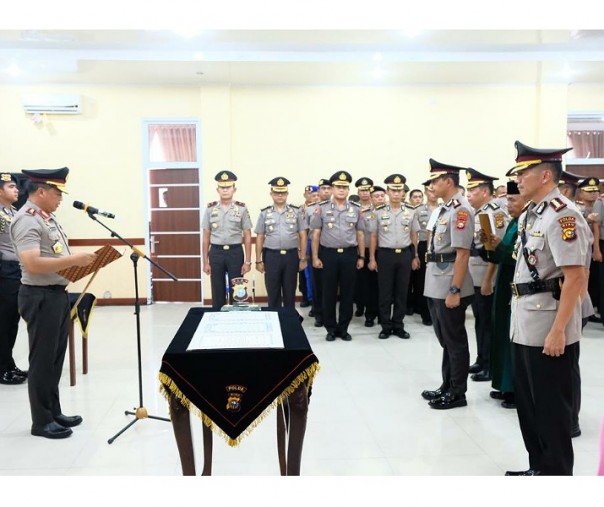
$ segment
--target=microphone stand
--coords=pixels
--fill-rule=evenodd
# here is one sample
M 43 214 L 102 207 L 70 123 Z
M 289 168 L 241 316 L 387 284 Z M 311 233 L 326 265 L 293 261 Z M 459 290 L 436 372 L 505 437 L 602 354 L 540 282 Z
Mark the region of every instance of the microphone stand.
M 108 444 L 112 443 L 123 433 L 137 422 L 138 420 L 148 418 L 163 421 L 170 422 L 170 419 L 151 415 L 148 415 L 148 412 L 143 403 L 142 374 L 141 345 L 140 318 L 140 307 L 138 283 L 137 265 L 139 258 L 144 258 L 167 275 L 175 282 L 177 278 L 121 236 L 98 219 L 89 211 L 87 216 L 109 231 L 111 236 L 117 238 L 132 250 L 130 257 L 133 265 L 134 275 L 135 301 L 134 305 L 135 307 L 137 342 L 138 368 L 139 406 L 134 408 L 135 412 L 125 411 L 125 415 L 132 415 L 136 418 L 132 421 L 116 434 L 108 440 Z

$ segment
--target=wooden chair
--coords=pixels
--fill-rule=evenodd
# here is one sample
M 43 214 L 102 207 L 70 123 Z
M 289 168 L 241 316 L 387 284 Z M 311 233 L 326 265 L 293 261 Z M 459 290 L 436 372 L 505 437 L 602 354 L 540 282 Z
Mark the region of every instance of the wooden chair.
M 96 296 L 90 293 L 69 293 L 70 306 L 71 308 L 68 346 L 69 354 L 70 380 L 70 386 L 74 386 L 76 382 L 75 347 L 75 329 L 74 321 L 78 320 L 81 332 L 82 340 L 82 370 L 83 374 L 88 374 L 88 333 L 91 313 L 96 303 Z

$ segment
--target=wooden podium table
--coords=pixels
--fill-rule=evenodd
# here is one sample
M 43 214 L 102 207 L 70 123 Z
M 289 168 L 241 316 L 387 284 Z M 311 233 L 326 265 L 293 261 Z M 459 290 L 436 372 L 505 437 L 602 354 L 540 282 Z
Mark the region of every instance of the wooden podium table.
M 191 411 L 203 420 L 204 467 L 201 475 L 211 475 L 212 459 L 212 431 L 224 438 L 230 446 L 235 446 L 261 422 L 273 408 L 277 408 L 277 442 L 281 475 L 299 475 L 302 449 L 306 425 L 309 393 L 318 367 L 318 361 L 309 344 L 301 324 L 301 318 L 295 309 L 285 308 L 277 310 L 284 342 L 284 349 L 238 349 L 186 350 L 204 314 L 215 310 L 208 308 L 191 308 L 163 357 L 159 375 L 161 389 L 169 403 L 172 422 L 184 475 L 196 475 L 190 420 Z

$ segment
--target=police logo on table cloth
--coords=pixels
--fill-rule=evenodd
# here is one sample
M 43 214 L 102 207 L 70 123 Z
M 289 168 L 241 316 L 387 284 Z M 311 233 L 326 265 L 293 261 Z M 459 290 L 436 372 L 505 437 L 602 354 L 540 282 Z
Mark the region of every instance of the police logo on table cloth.
M 230 385 L 226 386 L 227 396 L 226 410 L 233 412 L 238 412 L 241 410 L 242 400 L 243 395 L 247 390 L 246 386 L 236 385 Z
M 570 216 L 568 217 L 563 217 L 558 220 L 561 225 L 562 229 L 562 239 L 565 241 L 572 241 L 577 238 L 576 229 L 576 221 L 575 217 Z

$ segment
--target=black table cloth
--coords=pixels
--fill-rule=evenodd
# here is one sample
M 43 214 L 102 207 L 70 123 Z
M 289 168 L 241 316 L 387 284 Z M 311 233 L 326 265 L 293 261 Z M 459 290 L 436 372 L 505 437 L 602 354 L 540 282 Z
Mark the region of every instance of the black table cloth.
M 159 375 L 160 389 L 167 398 L 169 393 L 176 397 L 187 409 L 200 417 L 204 424 L 223 437 L 229 445 L 236 446 L 277 404 L 282 403 L 303 381 L 310 387 L 319 367 L 318 360 L 312 350 L 302 327 L 300 315 L 293 308 L 267 309 L 262 311 L 277 311 L 284 343 L 284 349 L 240 349 L 186 350 L 204 314 L 215 310 L 208 308 L 191 308 L 163 357 Z

